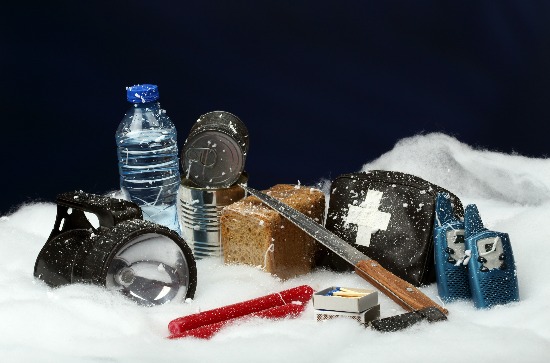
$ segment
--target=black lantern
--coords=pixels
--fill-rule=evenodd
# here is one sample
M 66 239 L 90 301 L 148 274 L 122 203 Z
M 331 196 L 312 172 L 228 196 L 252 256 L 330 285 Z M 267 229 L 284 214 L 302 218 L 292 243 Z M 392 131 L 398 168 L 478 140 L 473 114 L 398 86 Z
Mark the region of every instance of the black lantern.
M 143 220 L 141 209 L 133 202 L 81 192 L 60 193 L 57 198 L 57 215 L 54 227 L 47 241 L 37 257 L 33 275 L 53 287 L 74 283 L 89 283 L 103 286 L 110 290 L 115 290 L 142 305 L 150 306 L 163 304 L 169 302 L 181 302 L 188 298 L 193 298 L 197 281 L 196 263 L 191 250 L 185 241 L 174 231 L 161 225 Z M 98 218 L 99 225 L 96 229 L 88 219 L 85 212 L 92 213 Z

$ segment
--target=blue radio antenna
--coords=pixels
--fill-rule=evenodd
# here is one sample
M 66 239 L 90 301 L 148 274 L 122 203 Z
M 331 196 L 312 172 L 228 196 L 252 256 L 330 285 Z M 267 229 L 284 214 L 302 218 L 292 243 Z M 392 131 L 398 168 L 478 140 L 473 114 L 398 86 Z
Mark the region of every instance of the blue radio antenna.
M 488 229 L 484 227 L 484 226 L 477 207 L 475 204 L 468 204 L 465 209 L 465 214 L 464 218 L 465 222 L 465 237 L 466 239 L 473 235 Z
M 436 220 L 436 225 L 441 226 L 447 223 L 453 222 L 458 220 L 454 216 L 453 211 L 453 207 L 451 202 L 450 197 L 447 193 L 438 193 L 436 200 L 436 212 L 435 216 Z

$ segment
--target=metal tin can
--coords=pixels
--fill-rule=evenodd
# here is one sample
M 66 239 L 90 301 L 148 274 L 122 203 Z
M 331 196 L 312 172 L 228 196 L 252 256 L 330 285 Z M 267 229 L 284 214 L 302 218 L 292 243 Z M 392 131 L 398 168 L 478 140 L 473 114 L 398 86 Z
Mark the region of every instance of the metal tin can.
M 219 257 L 223 257 L 220 228 L 220 219 L 222 210 L 224 207 L 245 197 L 245 191 L 238 184 L 246 184 L 248 180 L 247 172 L 243 172 L 235 185 L 228 188 L 217 188 L 217 189 L 197 187 L 190 179 L 182 178 L 178 193 L 178 214 L 182 236 L 191 248 L 196 259 L 212 256 Z
M 183 169 L 183 176 L 199 186 L 205 188 L 228 188 L 237 182 L 244 169 L 245 161 L 249 146 L 248 130 L 244 124 L 237 116 L 225 111 L 212 111 L 201 116 L 192 127 L 183 147 L 181 155 L 181 161 Z

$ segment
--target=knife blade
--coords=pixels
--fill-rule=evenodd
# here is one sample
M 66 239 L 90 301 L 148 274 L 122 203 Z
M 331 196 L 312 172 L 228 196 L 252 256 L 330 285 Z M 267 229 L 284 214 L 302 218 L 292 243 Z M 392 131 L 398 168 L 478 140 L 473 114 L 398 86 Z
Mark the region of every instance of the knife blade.
M 448 310 L 440 306 L 414 286 L 385 269 L 376 261 L 364 254 L 336 235 L 309 217 L 275 198 L 263 192 L 250 187 L 245 184 L 239 184 L 245 191 L 261 200 L 265 204 L 279 213 L 320 243 L 341 257 L 355 268 L 355 272 L 405 309 L 411 311 L 416 311 L 430 307 L 435 307 L 444 314 L 448 315 Z

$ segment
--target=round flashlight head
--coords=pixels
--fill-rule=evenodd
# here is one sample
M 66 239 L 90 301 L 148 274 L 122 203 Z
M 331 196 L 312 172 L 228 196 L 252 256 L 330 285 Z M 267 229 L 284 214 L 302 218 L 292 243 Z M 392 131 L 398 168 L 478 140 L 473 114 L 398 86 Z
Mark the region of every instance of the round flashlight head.
M 107 272 L 105 282 L 106 287 L 111 290 L 117 290 L 126 296 L 142 305 L 157 305 L 172 301 L 184 301 L 190 283 L 189 264 L 181 248 L 171 239 L 166 236 L 153 233 L 146 233 L 135 237 L 119 248 L 110 262 Z
M 192 251 L 185 241 L 174 231 L 164 226 L 140 219 L 129 219 L 121 222 L 112 227 L 101 227 L 97 229 L 79 228 L 59 231 L 57 226 L 37 257 L 34 275 L 53 287 L 74 283 L 93 283 L 121 293 L 141 305 L 150 306 L 164 304 L 170 302 L 181 302 L 194 296 L 197 280 L 196 264 Z M 73 225 L 85 215 L 80 211 L 75 211 L 67 224 Z M 70 218 L 65 213 L 63 218 Z

